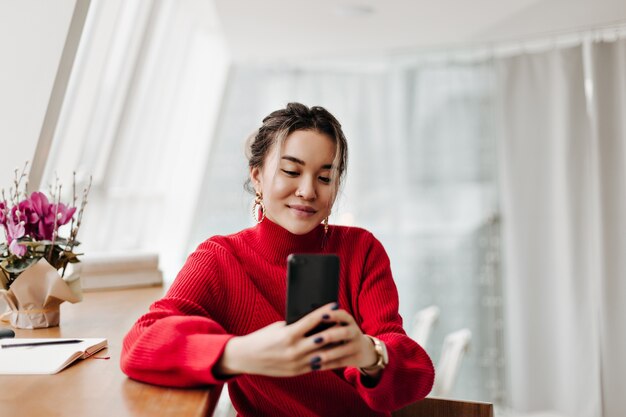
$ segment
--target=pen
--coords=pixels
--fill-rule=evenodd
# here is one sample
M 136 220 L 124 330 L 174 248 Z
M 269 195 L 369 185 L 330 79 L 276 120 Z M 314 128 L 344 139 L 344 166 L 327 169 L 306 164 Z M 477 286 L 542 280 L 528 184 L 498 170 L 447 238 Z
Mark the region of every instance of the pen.
M 73 339 L 63 340 L 43 341 L 39 342 L 19 343 L 4 344 L 0 345 L 3 348 L 19 347 L 40 346 L 45 345 L 68 344 L 79 343 L 83 340 Z

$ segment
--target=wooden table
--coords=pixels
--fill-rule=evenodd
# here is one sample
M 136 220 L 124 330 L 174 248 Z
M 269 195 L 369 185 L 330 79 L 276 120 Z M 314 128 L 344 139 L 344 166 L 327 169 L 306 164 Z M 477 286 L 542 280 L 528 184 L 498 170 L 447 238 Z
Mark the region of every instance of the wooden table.
M 155 416 L 164 417 L 211 416 L 222 387 L 207 389 L 176 389 L 159 387 L 141 383 L 128 379 L 119 369 L 119 359 L 123 337 L 140 315 L 147 311 L 150 304 L 163 295 L 161 287 L 87 293 L 83 301 L 76 304 L 64 303 L 61 307 L 61 326 L 53 328 L 32 330 L 16 330 L 16 336 L 29 338 L 52 337 L 80 338 L 85 337 L 107 337 L 109 348 L 98 353 L 96 357 L 110 357 L 109 360 L 91 358 L 78 362 L 55 375 L 0 375 L 0 417 L 132 417 Z M 493 408 L 491 404 L 428 398 L 392 413 L 394 417 L 493 417 Z
M 164 290 L 159 287 L 133 289 L 86 293 L 83 302 L 74 304 L 64 303 L 61 307 L 61 323 L 59 327 L 33 330 L 16 329 L 16 337 L 38 338 L 43 337 L 67 337 L 71 338 L 104 337 L 108 339 L 109 348 L 98 353 L 97 357 L 110 356 L 109 360 L 91 358 L 80 361 L 55 375 L 0 375 L 0 417 L 65 417 L 82 416 L 97 417 L 158 416 L 163 417 L 208 416 L 212 414 L 220 389 L 176 389 L 159 387 L 141 383 L 128 379 L 118 367 L 123 337 L 139 316 L 146 312 L 151 303 L 162 296 Z

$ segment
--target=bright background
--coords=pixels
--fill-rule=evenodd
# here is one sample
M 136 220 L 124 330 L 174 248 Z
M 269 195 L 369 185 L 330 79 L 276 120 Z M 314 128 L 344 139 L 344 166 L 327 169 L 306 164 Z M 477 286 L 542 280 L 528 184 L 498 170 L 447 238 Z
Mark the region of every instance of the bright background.
M 0 187 L 9 187 L 14 168 L 32 160 L 31 187 L 46 187 L 56 176 L 69 183 L 73 169 L 81 182 L 93 175 L 94 183 L 80 238 L 86 253 L 158 253 L 166 283 L 170 284 L 189 252 L 210 235 L 230 233 L 251 225 L 250 196 L 242 188 L 247 175 L 243 144 L 265 115 L 292 100 L 326 107 L 340 119 L 351 146 L 347 180 L 330 222 L 367 227 L 383 242 L 391 259 L 408 331 L 415 313 L 432 304 L 442 310 L 425 347 L 437 363 L 445 335 L 465 327 L 473 336 L 451 396 L 495 402 L 503 412 L 552 413 L 571 417 L 621 416 L 626 404 L 619 385 L 626 368 L 622 355 L 626 348 L 626 216 L 626 39 L 626 2 L 614 0 L 419 1 L 344 1 L 148 0 L 131 2 L 94 0 L 0 1 L 0 7 L 0 137 Z

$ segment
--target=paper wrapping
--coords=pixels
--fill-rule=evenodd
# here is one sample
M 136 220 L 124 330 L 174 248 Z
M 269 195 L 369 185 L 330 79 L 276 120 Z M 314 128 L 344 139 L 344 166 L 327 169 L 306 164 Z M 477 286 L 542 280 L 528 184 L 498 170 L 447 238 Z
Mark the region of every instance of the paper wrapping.
M 59 326 L 60 318 L 60 304 L 66 301 L 74 303 L 82 300 L 82 293 L 78 274 L 73 274 L 63 279 L 57 271 L 42 257 L 37 263 L 29 267 L 21 273 L 8 290 L 0 290 L 0 297 L 4 299 L 8 306 L 7 312 L 2 315 L 2 320 L 10 322 L 14 328 L 31 329 Z

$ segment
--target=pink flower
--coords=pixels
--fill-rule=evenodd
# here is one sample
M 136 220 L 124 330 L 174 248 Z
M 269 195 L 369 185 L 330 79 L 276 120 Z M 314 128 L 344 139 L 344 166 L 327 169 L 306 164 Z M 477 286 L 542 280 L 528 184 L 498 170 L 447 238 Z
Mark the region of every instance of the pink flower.
M 31 201 L 32 208 L 39 217 L 44 217 L 48 210 L 49 202 L 47 198 L 44 193 L 38 192 L 33 192 L 30 196 L 29 200 Z
M 47 212 L 40 218 L 37 224 L 37 229 L 33 231 L 32 236 L 37 239 L 46 240 L 52 240 L 55 227 L 55 216 L 56 218 L 56 226 L 57 228 L 68 223 L 72 218 L 76 210 L 75 207 L 68 208 L 64 203 L 57 204 L 49 204 L 46 209 Z
M 26 254 L 27 250 L 26 246 L 19 244 L 17 240 L 13 240 L 9 246 L 9 251 L 14 254 L 20 257 L 24 256 Z
M 54 228 L 54 222 L 55 214 L 53 205 L 48 205 L 46 208 L 46 212 L 40 217 L 39 222 L 35 225 L 36 229 L 32 231 L 32 236 L 39 240 L 51 240 L 53 236 Z
M 28 199 L 19 202 L 17 206 L 13 206 L 11 210 L 11 218 L 16 224 L 22 222 L 24 223 L 25 231 L 26 234 L 31 235 L 36 228 L 39 220 L 39 216 L 34 210 L 31 201 Z
M 8 213 L 6 211 L 6 204 L 0 201 L 0 223 L 5 226 L 7 233 L 9 246 L 15 240 L 25 235 L 29 236 L 37 240 L 53 240 L 55 230 L 71 221 L 76 211 L 76 207 L 70 207 L 62 203 L 55 204 L 51 204 L 45 194 L 38 192 L 33 192 L 29 198 L 21 201 L 16 205 L 12 207 Z M 13 244 L 15 251 L 22 252 L 22 246 L 22 245 Z M 9 220 L 12 227 L 11 231 L 9 231 Z
M 33 192 L 28 199 L 20 202 L 17 207 L 12 208 L 11 213 L 13 220 L 17 222 L 23 221 L 25 226 L 25 233 L 38 240 L 52 240 L 55 227 L 55 223 L 57 228 L 66 224 L 70 221 L 76 211 L 76 207 L 69 207 L 62 203 L 55 204 L 51 204 L 45 194 L 38 192 Z
M 6 206 L 4 202 L 2 201 L 0 201 L 0 224 L 5 225 L 6 225 L 6 215 L 5 210 L 6 212 Z
M 52 222 L 51 224 L 48 218 L 46 222 L 46 219 L 50 205 L 46 195 L 40 192 L 33 192 L 28 199 L 31 211 L 34 215 L 28 220 L 34 220 L 28 224 L 27 229 L 28 234 L 37 239 L 48 240 L 52 238 L 52 233 L 54 225 L 52 217 Z M 46 223 L 50 223 L 47 227 L 46 228 Z
M 20 222 L 15 223 L 9 216 L 6 227 L 7 237 L 9 245 L 9 251 L 14 254 L 20 257 L 25 255 L 27 249 L 26 246 L 18 244 L 18 239 L 24 236 L 25 232 L 24 225 Z
M 58 203 L 58 207 L 55 205 L 51 205 L 51 210 L 54 216 L 55 211 L 57 214 L 57 225 L 60 226 L 67 224 L 71 220 L 73 216 L 76 211 L 76 207 L 69 207 L 62 203 Z

